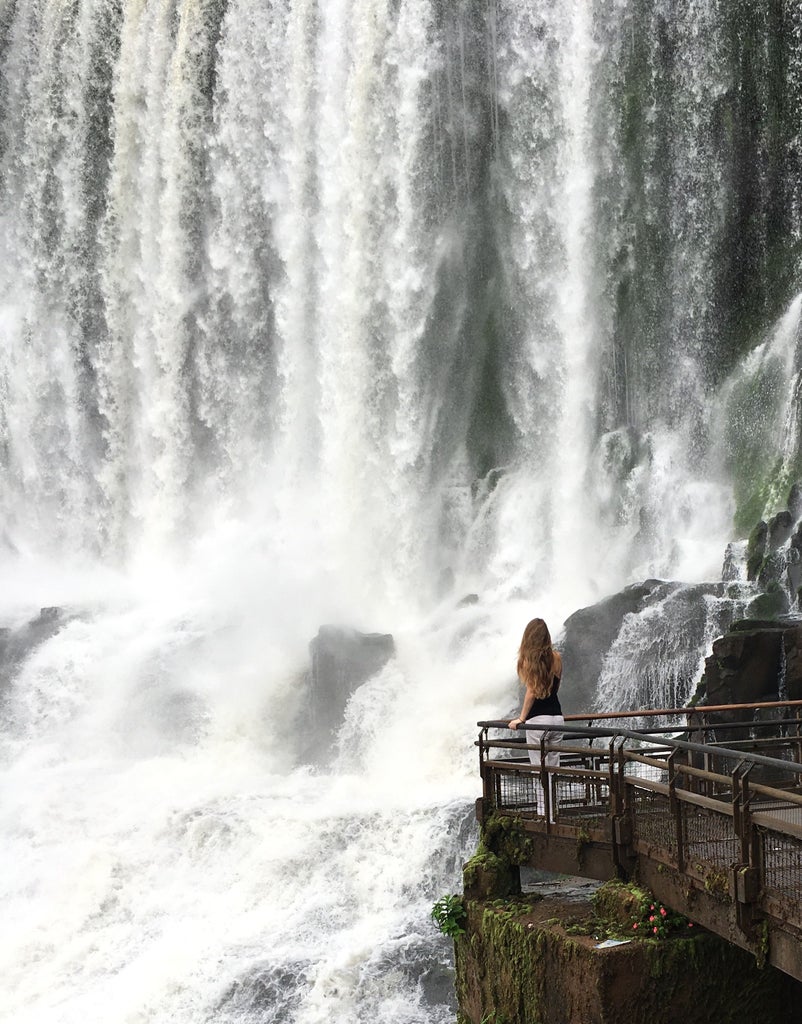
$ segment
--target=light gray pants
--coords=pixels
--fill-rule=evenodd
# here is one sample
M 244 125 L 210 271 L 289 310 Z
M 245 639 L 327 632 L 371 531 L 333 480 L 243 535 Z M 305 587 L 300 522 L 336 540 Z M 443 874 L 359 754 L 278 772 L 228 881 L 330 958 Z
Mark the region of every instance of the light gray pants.
M 539 768 L 541 764 L 541 752 L 540 743 L 545 729 L 545 743 L 558 743 L 563 739 L 563 734 L 559 727 L 565 722 L 562 715 L 554 716 L 542 715 L 527 720 L 527 726 L 537 726 L 541 728 L 526 730 L 526 740 L 528 744 L 534 744 L 534 749 L 528 749 L 529 758 L 532 765 Z M 537 779 L 534 786 L 538 815 L 543 815 L 545 811 L 545 798 L 540 779 Z M 555 766 L 559 765 L 560 755 L 558 751 L 547 751 L 545 757 L 545 764 L 549 766 Z M 552 801 L 550 820 L 554 820 L 556 812 L 556 801 Z

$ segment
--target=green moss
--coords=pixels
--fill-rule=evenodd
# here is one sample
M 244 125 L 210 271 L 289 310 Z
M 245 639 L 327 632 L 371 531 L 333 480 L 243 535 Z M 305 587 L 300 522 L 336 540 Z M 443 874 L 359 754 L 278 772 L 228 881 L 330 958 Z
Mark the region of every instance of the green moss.
M 475 854 L 463 867 L 463 886 L 466 896 L 473 899 L 484 899 L 504 897 L 520 893 L 520 878 L 517 866 L 506 857 L 501 856 L 481 842 Z
M 749 535 L 747 547 L 747 575 L 749 580 L 755 580 L 760 572 L 765 555 L 768 530 L 766 522 L 762 520 L 754 526 Z
M 650 895 L 647 891 L 635 883 L 626 883 L 618 881 L 612 881 L 602 885 L 593 895 L 593 907 L 598 919 L 606 925 L 608 932 L 616 928 L 629 932 L 633 921 L 637 919 L 640 906 Z
M 758 969 L 763 970 L 767 964 L 769 952 L 769 930 L 768 921 L 764 919 L 761 923 L 758 930 L 759 932 L 758 944 L 756 952 L 756 962 Z
M 764 620 L 772 620 L 786 614 L 789 609 L 789 600 L 785 592 L 775 587 L 765 593 L 760 594 L 749 603 L 746 609 L 746 614 L 748 618 Z
M 532 839 L 527 833 L 519 817 L 499 814 L 494 814 L 489 816 L 481 827 L 480 838 L 481 845 L 493 851 L 511 863 L 519 865 L 527 862 L 531 854 L 533 847 Z
M 704 884 L 705 891 L 719 899 L 729 899 L 729 881 L 725 872 L 721 871 L 712 871 L 707 874 Z
M 633 1024 L 671 1024 L 680 1018 L 687 1024 L 701 1024 L 713 1019 L 722 1024 L 749 1024 L 756 1019 L 771 1024 L 787 1020 L 787 1004 L 793 982 L 777 970 L 759 971 L 750 954 L 703 930 L 669 939 L 636 941 L 611 950 L 598 950 L 585 936 L 597 935 L 591 920 L 565 921 L 560 929 L 553 918 L 536 924 L 532 919 L 533 902 L 525 897 L 509 901 L 467 902 L 467 934 L 456 941 L 456 984 L 462 1024 L 550 1024 L 559 1019 L 592 1019 Z M 593 905 L 607 915 L 629 900 L 636 902 L 649 895 L 641 887 L 611 883 Z
M 577 837 L 576 848 L 576 854 L 577 864 L 580 869 L 583 867 L 584 852 L 586 847 L 591 841 L 591 837 L 584 827 L 580 827 Z

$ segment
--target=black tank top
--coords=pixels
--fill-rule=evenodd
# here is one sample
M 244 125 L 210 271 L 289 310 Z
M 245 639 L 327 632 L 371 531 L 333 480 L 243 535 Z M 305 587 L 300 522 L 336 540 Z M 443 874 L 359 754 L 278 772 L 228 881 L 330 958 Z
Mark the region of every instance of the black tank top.
M 560 677 L 556 675 L 553 678 L 551 690 L 548 696 L 544 698 L 535 699 L 528 714 L 527 721 L 538 716 L 558 716 L 563 714 L 558 697 L 558 691 L 560 683 Z

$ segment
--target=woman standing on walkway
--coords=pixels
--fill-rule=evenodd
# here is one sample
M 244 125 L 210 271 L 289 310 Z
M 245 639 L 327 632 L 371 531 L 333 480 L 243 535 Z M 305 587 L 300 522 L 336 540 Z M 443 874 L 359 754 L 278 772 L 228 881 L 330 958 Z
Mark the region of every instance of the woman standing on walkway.
M 528 623 L 524 631 L 518 655 L 517 672 L 525 691 L 520 716 L 509 722 L 509 729 L 516 729 L 523 723 L 545 729 L 545 744 L 560 742 L 563 734 L 559 727 L 565 722 L 558 696 L 562 672 L 562 659 L 560 653 L 554 650 L 546 623 L 541 618 L 535 618 Z M 532 765 L 539 767 L 541 763 L 541 750 L 540 741 L 544 734 L 540 731 L 527 730 L 527 739 L 532 745 L 528 752 Z M 551 751 L 546 754 L 545 764 L 555 766 L 559 764 L 559 751 Z M 543 792 L 537 787 L 538 813 L 542 813 Z

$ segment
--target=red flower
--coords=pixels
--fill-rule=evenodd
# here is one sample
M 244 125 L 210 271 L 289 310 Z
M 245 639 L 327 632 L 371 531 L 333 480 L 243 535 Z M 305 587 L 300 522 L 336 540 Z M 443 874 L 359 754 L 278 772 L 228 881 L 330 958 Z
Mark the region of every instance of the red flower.
M 655 919 L 654 915 L 651 915 L 648 920 L 649 920 L 650 923 L 653 923 Z
M 637 922 L 632 925 L 633 929 L 638 929 L 639 925 Z
M 655 934 L 658 933 L 658 928 L 655 926 L 653 929 L 653 931 Z
M 665 908 L 661 906 L 660 910 L 660 914 L 664 917 L 666 916 L 667 912 Z

